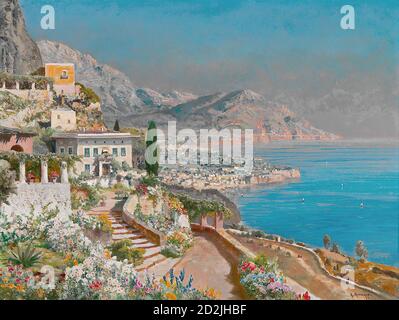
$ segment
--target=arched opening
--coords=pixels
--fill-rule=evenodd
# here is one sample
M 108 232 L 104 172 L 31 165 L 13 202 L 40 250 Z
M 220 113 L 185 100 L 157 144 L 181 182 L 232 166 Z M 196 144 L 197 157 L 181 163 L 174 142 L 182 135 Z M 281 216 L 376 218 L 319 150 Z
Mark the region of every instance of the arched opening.
M 14 145 L 11 149 L 12 151 L 19 152 L 24 152 L 24 150 L 22 146 L 18 145 Z

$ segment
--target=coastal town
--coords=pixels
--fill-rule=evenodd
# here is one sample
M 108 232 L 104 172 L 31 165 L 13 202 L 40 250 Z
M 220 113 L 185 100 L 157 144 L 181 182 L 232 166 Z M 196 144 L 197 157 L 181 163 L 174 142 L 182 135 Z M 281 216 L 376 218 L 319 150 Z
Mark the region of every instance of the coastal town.
M 250 159 L 251 163 L 224 164 L 222 157 L 219 164 L 164 164 L 147 160 L 148 149 L 157 160 L 159 150 L 157 136 L 149 136 L 148 132 L 157 128 L 157 117 L 147 119 L 146 126 L 128 126 L 120 115 L 111 121 L 105 118 L 103 96 L 82 79 L 81 70 L 72 58 L 26 66 L 26 72 L 17 69 L 0 44 L 0 300 L 288 300 L 385 300 L 399 298 L 398 268 L 369 261 L 367 249 L 361 240 L 356 245 L 357 258 L 341 251 L 328 235 L 321 239 L 322 248 L 309 245 L 298 239 L 289 239 L 274 233 L 251 228 L 242 222 L 239 204 L 229 197 L 229 192 L 275 184 L 287 184 L 301 180 L 301 169 L 272 163 L 261 157 Z M 277 133 L 293 140 L 299 135 L 311 140 L 331 136 L 306 124 L 298 134 Z M 292 129 L 292 115 L 284 108 L 277 120 Z M 14 17 L 21 12 L 17 1 L 7 1 L 15 12 Z M 263 100 L 247 90 L 243 95 L 252 101 Z M 275 131 L 261 128 L 265 139 Z

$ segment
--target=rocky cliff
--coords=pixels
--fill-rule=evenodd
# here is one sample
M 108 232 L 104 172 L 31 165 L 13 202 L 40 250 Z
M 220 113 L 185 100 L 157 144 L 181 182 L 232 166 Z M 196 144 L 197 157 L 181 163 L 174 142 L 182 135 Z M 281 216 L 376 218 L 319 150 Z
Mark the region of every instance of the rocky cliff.
M 0 0 L 0 72 L 6 72 L 14 74 L 24 75 L 32 73 L 42 66 L 42 61 L 40 52 L 35 42 L 31 39 L 26 30 L 24 17 L 20 6 L 18 0 Z

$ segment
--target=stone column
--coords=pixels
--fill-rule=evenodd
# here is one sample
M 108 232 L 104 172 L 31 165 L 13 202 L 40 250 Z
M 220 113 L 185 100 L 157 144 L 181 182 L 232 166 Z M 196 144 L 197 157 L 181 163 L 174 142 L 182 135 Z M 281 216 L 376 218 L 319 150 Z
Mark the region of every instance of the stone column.
M 19 183 L 24 184 L 22 183 L 26 183 L 26 172 L 25 161 L 23 160 L 22 159 L 19 163 Z
M 5 90 L 6 88 L 6 82 L 4 82 L 6 81 L 2 82 L 2 89 Z
M 20 90 L 20 84 L 17 80 L 16 83 L 16 90 Z
M 36 89 L 36 85 L 34 81 L 32 84 L 31 90 L 34 91 Z
M 41 183 L 48 183 L 48 166 L 47 161 L 43 160 L 41 162 Z
M 61 165 L 61 183 L 69 183 L 68 177 L 68 173 L 67 164 L 66 162 L 62 162 Z
M 215 228 L 216 230 L 220 230 L 224 228 L 223 213 L 218 212 L 218 213 L 215 214 Z
M 50 91 L 51 87 L 49 83 L 47 83 L 47 91 Z

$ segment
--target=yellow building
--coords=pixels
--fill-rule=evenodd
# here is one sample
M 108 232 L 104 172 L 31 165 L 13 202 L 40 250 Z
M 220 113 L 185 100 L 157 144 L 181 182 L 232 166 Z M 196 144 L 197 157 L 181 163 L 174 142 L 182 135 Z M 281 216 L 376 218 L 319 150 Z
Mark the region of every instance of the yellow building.
M 76 112 L 69 108 L 61 107 L 51 111 L 51 128 L 55 129 L 56 130 L 67 131 L 71 131 L 76 130 Z
M 46 77 L 52 78 L 54 82 L 53 87 L 57 94 L 75 95 L 75 69 L 74 64 L 70 63 L 49 63 L 45 65 L 45 73 Z

